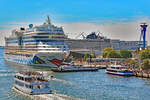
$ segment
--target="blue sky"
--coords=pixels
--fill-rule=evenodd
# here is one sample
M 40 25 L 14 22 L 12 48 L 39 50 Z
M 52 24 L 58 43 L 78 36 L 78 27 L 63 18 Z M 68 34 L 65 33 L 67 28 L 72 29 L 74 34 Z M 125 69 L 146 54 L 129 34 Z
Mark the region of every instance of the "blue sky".
M 37 23 L 41 22 L 42 23 L 45 18 L 46 15 L 50 15 L 52 22 L 57 23 L 64 24 L 68 24 L 72 25 L 72 23 L 86 23 L 90 24 L 89 28 L 91 24 L 94 25 L 100 25 L 111 24 L 105 27 L 109 26 L 112 24 L 119 25 L 116 23 L 129 23 L 129 25 L 133 26 L 133 23 L 139 20 L 149 20 L 150 18 L 150 0 L 0 0 L 0 33 L 1 33 L 5 32 L 4 36 L 6 36 L 6 32 L 9 32 L 12 28 L 16 27 L 18 23 Z M 109 31 L 108 31 L 107 28 L 103 30 L 103 32 L 111 32 L 111 27 Z M 120 32 L 120 35 L 123 35 L 122 30 L 116 32 Z M 125 39 L 127 38 L 122 38 L 118 36 L 113 38 L 118 38 Z M 100 29 L 92 29 L 95 30 L 102 30 Z M 114 33 L 113 32 L 113 28 L 112 30 L 112 34 L 116 34 Z M 63 27 L 67 29 L 69 28 L 67 27 Z M 72 27 L 77 27 L 73 25 Z M 80 24 L 83 25 L 84 28 L 84 24 Z M 80 30 L 78 31 L 82 31 L 84 30 Z M 76 31 L 78 30 L 73 30 Z
M 55 21 L 62 22 L 74 22 L 83 21 L 102 20 L 109 20 L 111 19 L 115 21 L 120 21 L 118 20 L 123 19 L 123 21 L 131 21 L 135 19 L 136 18 L 144 16 L 150 16 L 150 8 L 149 3 L 150 5 L 150 0 L 0 0 L 0 10 L 1 8 L 0 15 L 0 22 L 2 23 L 6 23 L 12 21 L 36 21 L 43 20 L 42 18 L 46 15 L 48 14 L 52 16 L 52 19 L 55 19 Z

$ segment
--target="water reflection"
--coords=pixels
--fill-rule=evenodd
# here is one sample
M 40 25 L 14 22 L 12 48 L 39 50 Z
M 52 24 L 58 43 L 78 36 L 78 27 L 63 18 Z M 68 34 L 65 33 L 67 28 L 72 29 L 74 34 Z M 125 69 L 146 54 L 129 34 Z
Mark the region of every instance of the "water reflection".
M 112 80 L 116 80 L 116 81 L 119 80 L 120 81 L 120 80 L 128 80 L 130 77 L 126 77 L 126 76 L 111 75 L 111 74 L 106 74 L 108 78 L 109 77 L 110 79 L 112 79 Z M 131 77 L 132 77 L 132 76 Z
M 25 70 L 39 71 L 51 71 L 50 67 L 46 67 L 36 66 L 29 66 L 22 64 L 18 64 L 5 61 L 5 65 L 6 64 L 10 66 L 14 69 L 18 71 Z

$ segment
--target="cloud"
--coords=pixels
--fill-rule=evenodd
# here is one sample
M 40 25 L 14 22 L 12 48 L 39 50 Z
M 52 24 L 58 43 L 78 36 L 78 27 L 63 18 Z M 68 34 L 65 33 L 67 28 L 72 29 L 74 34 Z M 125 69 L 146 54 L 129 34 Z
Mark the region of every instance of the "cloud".
M 89 33 L 93 31 L 99 31 L 103 33 L 103 35 L 108 37 L 109 38 L 115 39 L 118 38 L 116 39 L 127 40 L 131 40 L 136 41 L 134 40 L 139 40 L 140 34 L 140 25 L 139 27 L 140 23 L 138 22 L 134 22 L 124 23 L 108 24 L 99 25 L 88 23 L 80 22 L 82 23 L 75 23 L 69 24 L 65 24 L 64 27 L 65 32 L 72 33 L 72 34 L 68 34 L 70 38 L 71 37 L 72 37 L 73 34 L 75 36 L 77 32 L 78 33 L 82 32 Z M 147 30 L 147 40 L 150 42 L 148 39 L 149 36 L 150 38 L 149 30 Z
M 54 25 L 59 26 L 63 26 L 65 33 L 71 38 L 75 38 L 78 34 L 82 32 L 86 33 L 85 35 L 90 33 L 91 32 L 96 31 L 100 31 L 105 36 L 108 38 L 114 39 L 127 40 L 133 41 L 138 40 L 139 40 L 140 36 L 140 23 L 144 21 L 145 22 L 149 24 L 150 22 L 149 18 L 145 18 L 147 19 L 138 20 L 130 22 L 121 22 L 121 21 L 117 23 L 111 23 L 99 24 L 92 22 L 79 22 L 69 23 L 65 23 L 59 24 L 61 23 L 54 23 Z M 4 45 L 4 37 L 9 36 L 11 34 L 11 30 L 21 27 L 28 27 L 28 24 L 32 23 L 30 22 L 12 22 L 6 25 L 0 25 L 0 27 L 2 27 L 5 29 L 0 29 L 0 33 L 1 35 L 0 40 L 1 38 L 0 45 Z M 147 36 L 146 40 L 150 43 L 150 38 L 149 40 L 150 34 L 150 26 L 148 26 L 147 31 Z M 37 22 L 32 24 L 38 25 L 42 24 L 42 22 Z M 123 20 L 127 20 L 125 19 L 120 19 Z

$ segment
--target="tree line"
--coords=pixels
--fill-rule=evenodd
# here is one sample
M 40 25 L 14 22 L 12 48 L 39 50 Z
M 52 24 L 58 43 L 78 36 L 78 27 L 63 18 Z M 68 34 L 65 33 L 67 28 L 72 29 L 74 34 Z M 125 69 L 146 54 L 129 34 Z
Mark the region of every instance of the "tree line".
M 108 47 L 110 48 L 104 48 L 102 51 L 101 56 L 104 58 L 122 58 L 126 59 L 126 62 L 130 64 L 129 65 L 139 66 L 143 69 L 150 69 L 150 48 L 148 48 L 144 50 L 139 51 L 137 55 L 138 55 L 138 59 L 134 60 L 129 58 L 132 58 L 133 55 L 131 54 L 133 54 L 132 51 L 128 50 L 119 50 L 117 51 L 112 48 Z M 97 57 L 93 54 L 90 54 L 86 53 L 84 57 L 85 61 L 87 58 L 94 58 Z

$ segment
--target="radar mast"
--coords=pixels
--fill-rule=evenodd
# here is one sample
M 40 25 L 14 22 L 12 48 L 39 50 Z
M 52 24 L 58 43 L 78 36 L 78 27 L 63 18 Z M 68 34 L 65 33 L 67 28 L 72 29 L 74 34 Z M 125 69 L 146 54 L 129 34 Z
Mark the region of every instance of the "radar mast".
M 50 19 L 48 14 L 47 19 L 47 23 L 50 25 L 51 24 Z

